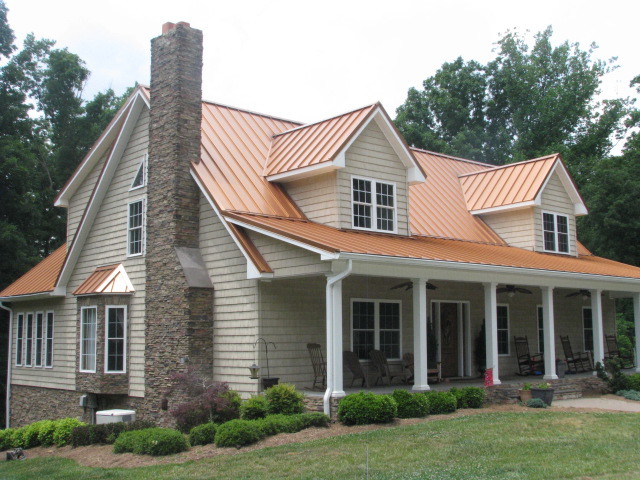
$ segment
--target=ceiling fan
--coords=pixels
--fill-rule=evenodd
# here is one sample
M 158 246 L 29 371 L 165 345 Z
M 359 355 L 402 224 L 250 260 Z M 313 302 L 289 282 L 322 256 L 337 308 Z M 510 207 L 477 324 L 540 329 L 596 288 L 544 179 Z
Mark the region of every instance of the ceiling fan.
M 591 297 L 591 292 L 585 289 L 581 289 L 566 295 L 565 297 L 567 298 L 576 296 L 581 295 L 584 300 L 585 300 Z
M 391 290 L 395 289 L 404 288 L 406 292 L 407 291 L 413 288 L 413 282 L 411 281 L 407 281 L 391 287 Z M 426 286 L 427 290 L 436 290 L 438 287 L 433 284 L 427 281 Z
M 504 285 L 506 286 L 496 289 L 496 293 L 500 294 L 501 293 L 508 293 L 509 297 L 513 297 L 516 293 L 530 294 L 534 293 L 532 291 L 521 287 L 518 287 L 514 285 Z

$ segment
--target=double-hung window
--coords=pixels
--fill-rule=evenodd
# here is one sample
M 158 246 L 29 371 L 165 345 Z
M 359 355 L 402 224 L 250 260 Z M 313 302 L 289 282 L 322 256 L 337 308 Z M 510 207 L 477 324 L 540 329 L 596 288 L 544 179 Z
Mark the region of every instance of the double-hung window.
M 105 372 L 110 373 L 124 373 L 126 362 L 126 318 L 127 310 L 125 306 L 107 306 L 106 310 L 105 367 Z
M 23 366 L 24 339 L 24 314 L 20 312 L 17 316 L 16 335 L 15 362 L 16 366 Z
M 53 341 L 54 319 L 54 312 L 50 311 L 46 315 L 46 322 L 45 345 L 45 367 L 53 367 Z
M 360 359 L 370 359 L 369 354 L 372 349 L 380 349 L 389 359 L 399 359 L 401 355 L 401 336 L 400 332 L 401 318 L 401 303 L 397 301 L 385 300 L 352 300 L 352 349 Z
M 352 177 L 352 196 L 353 228 L 387 232 L 396 232 L 396 219 L 395 208 L 396 203 L 395 192 L 396 191 L 395 184 L 382 182 L 370 179 Z
M 568 221 L 568 217 L 565 215 L 543 212 L 542 215 L 544 250 L 550 252 L 569 253 L 569 242 Z
M 96 344 L 97 322 L 97 307 L 82 307 L 81 313 L 80 364 L 80 371 L 85 372 L 96 372 Z
M 33 326 L 34 320 L 34 313 L 27 313 L 26 317 L 27 319 L 26 323 L 25 342 L 25 353 L 24 366 L 28 367 L 32 366 L 33 358 L 33 334 L 34 330 Z
M 141 199 L 128 204 L 128 219 L 127 230 L 128 234 L 127 245 L 127 255 L 132 256 L 143 254 L 144 248 L 144 200 Z
M 582 311 L 583 323 L 583 333 L 584 351 L 593 351 L 593 324 L 592 309 L 589 307 L 583 307 Z
M 43 364 L 44 344 L 44 312 L 36 312 L 35 333 L 35 366 L 40 368 Z
M 509 355 L 509 312 L 508 305 L 497 305 L 497 320 L 498 354 L 501 355 Z

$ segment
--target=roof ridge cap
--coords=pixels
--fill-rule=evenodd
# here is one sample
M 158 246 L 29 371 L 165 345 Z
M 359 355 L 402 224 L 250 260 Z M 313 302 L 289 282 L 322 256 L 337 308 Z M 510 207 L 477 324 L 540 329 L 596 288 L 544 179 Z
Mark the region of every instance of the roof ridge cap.
M 221 107 L 241 112 L 259 116 L 285 122 L 292 123 L 300 125 L 305 125 L 302 122 L 288 119 L 272 115 L 262 113 L 251 110 L 246 109 L 225 104 L 222 103 L 204 99 L 201 100 L 202 103 Z
M 495 165 L 487 163 L 455 156 L 433 151 L 428 150 L 415 147 L 408 147 L 412 150 L 419 152 L 426 153 L 458 161 L 474 164 L 481 166 L 494 167 Z

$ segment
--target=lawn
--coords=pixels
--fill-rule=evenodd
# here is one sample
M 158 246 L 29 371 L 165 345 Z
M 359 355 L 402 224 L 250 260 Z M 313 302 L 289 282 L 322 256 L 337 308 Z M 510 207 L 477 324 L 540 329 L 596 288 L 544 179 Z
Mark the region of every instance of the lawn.
M 340 436 L 304 443 L 292 444 L 176 465 L 165 465 L 132 469 L 98 469 L 82 467 L 70 460 L 58 458 L 40 458 L 4 464 L 0 467 L 0 479 L 71 479 L 151 479 L 156 480 L 186 478 L 219 479 L 269 479 L 284 478 L 317 479 L 367 479 L 367 454 L 369 479 L 529 479 L 640 479 L 640 415 L 616 413 L 575 413 L 544 411 L 518 413 L 488 413 Z

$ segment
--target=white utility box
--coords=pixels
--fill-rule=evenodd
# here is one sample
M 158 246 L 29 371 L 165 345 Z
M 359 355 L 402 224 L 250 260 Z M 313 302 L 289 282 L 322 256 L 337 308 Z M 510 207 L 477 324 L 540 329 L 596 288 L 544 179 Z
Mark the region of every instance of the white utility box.
M 103 424 L 121 422 L 131 422 L 135 421 L 136 414 L 134 410 L 114 409 L 110 410 L 104 410 L 96 412 L 96 424 Z

